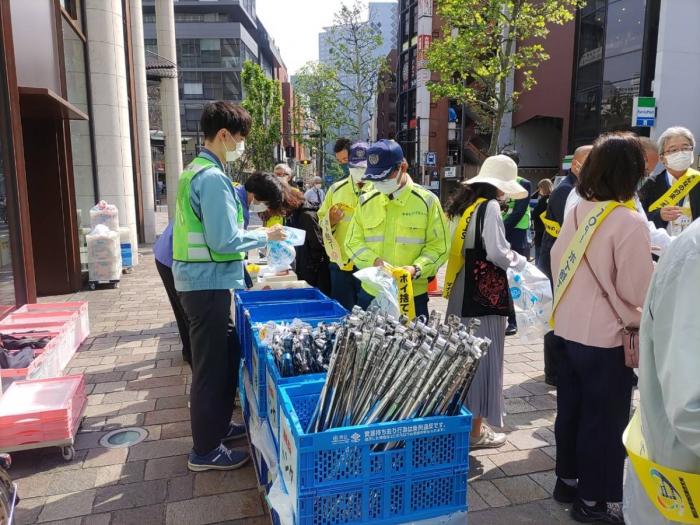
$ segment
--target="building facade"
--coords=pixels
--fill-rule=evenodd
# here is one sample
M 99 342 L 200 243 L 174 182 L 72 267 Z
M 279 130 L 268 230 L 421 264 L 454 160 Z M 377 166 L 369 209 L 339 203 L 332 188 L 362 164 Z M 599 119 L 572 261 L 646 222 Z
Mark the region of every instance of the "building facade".
M 376 48 L 373 54 L 375 58 L 387 56 L 391 50 L 396 47 L 398 12 L 398 4 L 394 2 L 368 2 L 368 23 L 372 24 L 382 39 L 382 44 Z M 332 67 L 334 62 L 330 52 L 333 39 L 342 38 L 342 28 L 328 28 L 319 34 L 319 62 Z M 366 124 L 361 131 L 359 137 L 352 137 L 357 139 L 366 140 L 370 139 L 372 135 L 372 124 L 376 111 L 376 93 L 368 93 L 371 98 L 371 102 L 368 106 L 363 116 L 363 120 Z M 343 84 L 351 85 L 356 81 L 344 73 L 340 73 L 340 79 Z M 351 131 L 347 129 L 339 129 L 338 135 L 352 135 Z M 346 99 L 351 96 L 347 93 L 340 93 Z
M 76 292 L 83 287 L 86 277 L 84 229 L 90 227 L 89 210 L 98 200 L 105 199 L 119 207 L 120 224 L 129 229 L 133 251 L 136 256 L 139 243 L 148 239 L 147 226 L 153 227 L 154 201 L 145 198 L 152 184 L 151 174 L 141 170 L 140 151 L 150 149 L 149 137 L 138 132 L 137 120 L 147 109 L 138 107 L 137 80 L 134 70 L 134 54 L 140 52 L 132 47 L 130 7 L 141 4 L 137 1 L 106 0 L 99 5 L 73 0 L 0 1 L 0 192 L 0 310 L 35 301 L 37 296 Z
M 277 80 L 286 79 L 286 70 L 279 51 L 273 40 L 256 14 L 255 0 L 216 0 L 212 1 L 180 0 L 174 6 L 177 65 L 179 73 L 179 89 L 181 132 L 183 139 L 183 153 L 186 161 L 196 154 L 197 148 L 203 144 L 203 137 L 199 128 L 201 113 L 205 104 L 214 100 L 242 101 L 244 96 L 241 78 L 244 63 L 249 60 L 259 64 L 268 76 Z M 157 53 L 155 0 L 143 0 L 144 35 L 147 54 L 152 56 Z

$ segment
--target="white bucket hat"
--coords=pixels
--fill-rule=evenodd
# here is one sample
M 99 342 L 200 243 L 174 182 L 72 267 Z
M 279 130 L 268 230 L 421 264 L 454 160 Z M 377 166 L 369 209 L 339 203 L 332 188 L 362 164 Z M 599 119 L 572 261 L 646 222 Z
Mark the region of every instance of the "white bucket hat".
M 529 196 L 527 190 L 517 182 L 517 166 L 511 158 L 505 155 L 496 155 L 487 158 L 482 165 L 480 170 L 477 176 L 466 181 L 465 184 L 472 185 L 472 184 L 483 183 L 491 185 L 503 192 L 507 197 L 515 199 L 523 199 Z

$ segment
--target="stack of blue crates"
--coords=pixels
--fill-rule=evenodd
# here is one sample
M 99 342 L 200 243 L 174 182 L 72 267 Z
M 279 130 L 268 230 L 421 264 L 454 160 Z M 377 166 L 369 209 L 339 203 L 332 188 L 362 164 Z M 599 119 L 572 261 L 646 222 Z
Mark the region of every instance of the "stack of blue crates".
M 280 403 L 282 411 L 280 426 L 280 470 L 294 509 L 295 525 L 366 523 L 386 525 L 425 520 L 467 510 L 468 453 L 472 416 L 465 410 L 461 416 L 442 416 L 333 429 L 318 434 L 307 434 L 306 430 L 324 384 L 322 380 L 281 386 Z
M 318 434 L 306 434 L 306 428 L 316 405 L 325 380 L 325 373 L 283 378 L 270 351 L 253 328 L 254 323 L 303 321 L 312 325 L 342 320 L 349 312 L 314 288 L 235 293 L 234 315 L 243 358 L 239 381 L 244 420 L 248 429 L 254 424 L 269 425 L 274 439 L 279 470 L 293 505 L 295 525 L 324 525 L 373 523 L 389 525 L 429 519 L 467 510 L 468 450 L 472 416 L 465 410 L 461 416 L 428 418 L 335 429 Z M 262 454 L 251 446 L 256 472 L 260 486 L 268 491 L 275 476 L 269 469 Z M 279 522 L 273 509 L 273 523 Z

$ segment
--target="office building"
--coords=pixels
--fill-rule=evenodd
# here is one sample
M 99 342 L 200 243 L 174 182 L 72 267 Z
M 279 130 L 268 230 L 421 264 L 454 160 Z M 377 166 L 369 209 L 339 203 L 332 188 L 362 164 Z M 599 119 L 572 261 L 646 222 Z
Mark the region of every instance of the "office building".
M 204 142 L 199 129 L 199 121 L 204 105 L 213 100 L 227 100 L 240 103 L 243 98 L 241 75 L 244 63 L 249 60 L 259 64 L 269 77 L 279 80 L 286 79 L 286 71 L 279 50 L 256 14 L 256 0 L 216 0 L 212 1 L 180 0 L 174 4 L 176 46 L 179 81 L 180 116 L 184 155 L 187 162 L 196 152 L 196 147 Z M 147 56 L 157 55 L 155 0 L 143 0 L 144 37 Z
M 394 2 L 368 2 L 368 23 L 373 25 L 382 38 L 382 44 L 374 50 L 374 57 L 386 57 L 392 49 L 396 47 L 398 12 L 398 4 Z M 323 32 L 319 34 L 319 62 L 333 67 L 334 62 L 330 52 L 332 39 L 342 38 L 343 28 L 328 28 Z M 373 117 L 376 112 L 375 105 L 375 93 L 367 93 L 372 98 L 363 116 L 364 125 L 359 137 L 352 137 L 357 139 L 368 140 L 371 136 L 371 132 Z M 349 75 L 341 72 L 340 76 L 341 82 L 347 85 L 351 85 L 356 81 Z M 341 135 L 351 135 L 350 130 L 342 129 L 337 132 Z M 351 96 L 347 93 L 340 93 L 347 100 Z

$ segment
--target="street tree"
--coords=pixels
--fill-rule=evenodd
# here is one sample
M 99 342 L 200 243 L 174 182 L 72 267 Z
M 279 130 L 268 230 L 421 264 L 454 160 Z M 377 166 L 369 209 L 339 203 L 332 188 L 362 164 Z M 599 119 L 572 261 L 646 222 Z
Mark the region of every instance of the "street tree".
M 298 133 L 297 140 L 315 149 L 319 159 L 319 167 L 324 166 L 324 152 L 326 147 L 335 137 L 337 130 L 350 124 L 350 120 L 340 101 L 340 94 L 341 90 L 337 77 L 337 73 L 333 68 L 317 62 L 307 62 L 294 77 L 294 87 L 298 100 L 298 106 L 299 114 L 294 118 L 300 120 L 296 128 Z
M 469 106 L 481 119 L 480 126 L 491 133 L 488 154 L 497 153 L 499 135 L 504 115 L 513 110 L 521 93 L 531 90 L 536 84 L 535 72 L 538 66 L 550 58 L 542 45 L 549 33 L 549 24 L 561 25 L 572 20 L 576 8 L 585 4 L 587 0 L 439 0 L 437 11 L 444 21 L 443 36 L 433 41 L 428 52 L 428 68 L 439 75 L 439 79 L 429 85 L 430 92 L 439 97 L 447 97 Z M 516 70 L 522 73 L 522 84 L 508 90 L 508 79 Z
M 326 32 L 331 66 L 337 72 L 336 81 L 344 96 L 340 97 L 339 102 L 342 108 L 350 117 L 349 127 L 351 135 L 357 138 L 364 138 L 370 120 L 368 115 L 376 94 L 381 73 L 387 68 L 386 57 L 377 56 L 377 50 L 383 45 L 383 37 L 378 27 L 371 21 L 364 20 L 366 4 L 359 0 L 350 5 L 343 3 L 334 16 L 333 26 Z
M 259 65 L 251 61 L 245 61 L 241 77 L 244 96 L 242 105 L 250 114 L 252 118 L 252 124 L 250 132 L 246 138 L 244 155 L 237 162 L 233 172 L 239 175 L 246 169 L 251 168 L 261 171 L 272 171 L 276 161 L 275 149 L 279 146 L 281 138 L 281 114 L 283 103 L 280 83 L 266 76 Z

